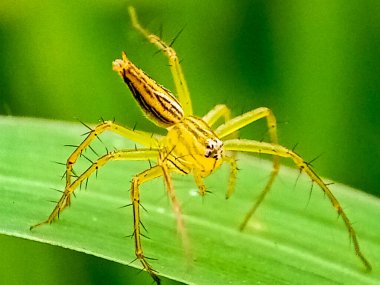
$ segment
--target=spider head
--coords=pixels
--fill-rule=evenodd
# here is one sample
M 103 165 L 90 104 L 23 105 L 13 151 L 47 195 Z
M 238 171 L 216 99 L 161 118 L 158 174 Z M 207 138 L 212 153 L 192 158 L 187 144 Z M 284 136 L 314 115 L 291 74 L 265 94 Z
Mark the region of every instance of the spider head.
M 205 157 L 209 158 L 209 157 L 213 158 L 217 160 L 221 158 L 223 153 L 223 142 L 217 138 L 213 138 L 215 139 L 207 139 L 206 142 L 206 146 Z

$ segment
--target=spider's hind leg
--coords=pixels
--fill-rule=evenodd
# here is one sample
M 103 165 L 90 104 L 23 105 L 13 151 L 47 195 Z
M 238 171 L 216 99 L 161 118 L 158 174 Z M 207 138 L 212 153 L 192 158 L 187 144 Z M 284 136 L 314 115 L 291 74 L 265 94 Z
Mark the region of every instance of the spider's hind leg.
M 312 181 L 312 182 L 317 184 L 326 195 L 334 208 L 342 219 L 353 243 L 355 252 L 368 271 L 372 268 L 369 262 L 361 251 L 356 233 L 347 215 L 339 202 L 327 185 L 314 171 L 309 164 L 301 157 L 293 151 L 286 148 L 281 145 L 250 140 L 240 140 L 235 139 L 231 140 L 224 141 L 225 150 L 269 154 L 278 157 L 282 157 L 291 159 L 300 171 L 306 174 Z
M 75 190 L 95 172 L 100 168 L 104 166 L 108 162 L 114 160 L 144 160 L 153 159 L 157 157 L 158 151 L 157 149 L 140 149 L 138 150 L 125 150 L 113 151 L 106 154 L 101 157 L 95 161 L 79 176 L 71 183 L 66 186 L 60 199 L 57 203 L 55 207 L 49 216 L 45 221 L 41 222 L 30 227 L 30 229 L 46 224 L 52 223 L 66 207 L 70 205 L 70 200 L 71 194 L 73 194 Z
M 123 159 L 127 160 L 131 158 L 123 158 L 124 155 L 128 156 L 125 151 L 113 152 L 108 153 L 96 161 L 83 173 L 78 177 L 75 176 L 73 168 L 75 164 L 86 148 L 91 148 L 91 143 L 101 134 L 106 131 L 111 131 L 141 144 L 147 147 L 158 147 L 157 140 L 147 133 L 130 129 L 119 125 L 111 121 L 104 121 L 96 126 L 95 128 L 91 128 L 87 136 L 73 152 L 66 161 L 66 170 L 65 174 L 66 180 L 66 185 L 63 194 L 50 215 L 47 220 L 32 226 L 29 228 L 31 229 L 44 224 L 49 224 L 66 208 L 70 205 L 71 197 L 77 187 L 81 185 L 81 183 L 90 177 L 92 173 L 108 161 L 111 160 Z M 152 150 L 147 150 L 144 157 L 144 155 L 138 159 L 142 160 L 152 158 L 151 154 L 147 155 Z M 158 155 L 156 150 L 155 153 L 154 159 Z M 71 179 L 77 177 L 73 183 Z M 134 153 L 137 154 L 138 150 Z

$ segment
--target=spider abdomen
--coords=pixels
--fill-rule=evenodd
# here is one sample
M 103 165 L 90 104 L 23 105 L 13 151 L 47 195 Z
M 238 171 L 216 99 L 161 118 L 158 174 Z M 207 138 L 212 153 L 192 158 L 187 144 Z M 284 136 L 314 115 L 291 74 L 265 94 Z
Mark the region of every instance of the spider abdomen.
M 149 76 L 130 61 L 129 61 L 124 52 L 122 53 L 122 59 L 118 59 L 113 62 L 113 69 L 118 72 L 128 86 L 137 102 L 147 117 L 156 124 L 161 127 L 169 127 L 181 121 L 185 115 L 181 105 L 172 93 L 164 87 L 158 84 Z

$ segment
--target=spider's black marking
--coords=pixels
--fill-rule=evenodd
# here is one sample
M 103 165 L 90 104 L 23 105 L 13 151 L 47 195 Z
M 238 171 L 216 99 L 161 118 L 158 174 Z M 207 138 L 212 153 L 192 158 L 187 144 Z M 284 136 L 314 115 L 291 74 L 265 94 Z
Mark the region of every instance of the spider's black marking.
M 299 170 L 299 172 L 297 176 L 296 180 L 294 184 L 294 190 L 296 188 L 297 184 L 302 173 L 303 168 L 300 167 Z
M 105 146 L 105 144 L 96 132 L 95 134 L 96 138 Z
M 93 129 L 85 123 L 83 121 L 79 120 L 79 122 L 91 131 L 93 131 Z
M 63 146 L 68 147 L 78 148 L 80 146 L 78 145 L 70 144 L 66 144 Z
M 161 52 L 162 51 L 163 53 L 163 50 L 161 49 L 156 50 L 153 54 L 153 56 L 154 56 Z M 166 46 L 165 45 L 165 47 L 166 47 Z
M 148 232 L 145 226 L 142 222 L 140 218 L 139 223 L 146 232 Z M 141 233 L 140 234 L 141 236 Z
M 59 192 L 63 194 L 64 192 L 64 191 L 54 188 L 50 188 L 48 189 L 53 190 Z
M 176 146 L 174 145 L 172 148 L 166 155 L 163 159 L 163 162 L 167 160 L 168 156 L 173 152 Z
M 150 237 L 140 232 L 140 236 L 141 236 L 147 239 L 150 239 Z
M 135 230 L 131 233 L 133 234 L 127 235 L 124 237 L 133 238 L 135 235 Z M 136 259 L 135 259 L 130 263 L 134 262 L 137 258 L 136 256 Z
M 61 176 L 60 178 L 61 180 L 66 177 L 66 170 Z
M 88 148 L 97 156 L 99 156 L 99 154 L 95 151 L 91 145 L 88 145 Z
M 71 177 L 78 178 L 78 175 L 74 169 L 71 169 L 72 174 Z
M 298 142 L 296 143 L 295 143 L 291 150 L 293 151 L 291 152 L 295 152 L 296 147 L 298 146 Z
M 82 153 L 81 152 L 81 156 L 82 156 L 92 164 L 94 164 L 94 162 L 85 155 Z
M 161 23 L 159 27 L 159 37 L 161 40 L 163 33 L 163 24 Z
M 144 211 L 148 213 L 148 211 L 140 202 L 140 200 L 138 203 Z
M 185 27 L 184 25 L 181 29 L 172 40 L 169 45 L 169 47 L 172 47 L 173 46 L 175 42 L 181 34 L 183 31 Z
M 142 108 L 148 114 L 150 114 L 156 118 L 157 120 L 166 125 L 171 125 L 176 122 L 174 122 L 162 116 L 156 109 L 151 107 L 144 99 L 140 92 L 138 92 L 132 83 L 128 78 L 126 75 L 126 70 L 123 70 L 122 75 L 124 81 L 128 86 L 134 97 L 139 104 Z M 160 106 L 165 109 L 167 109 L 163 106 Z M 146 82 L 144 85 L 146 86 Z M 149 93 L 152 93 L 150 92 L 146 91 Z M 162 103 L 161 100 L 160 103 Z
M 82 133 L 81 136 L 86 136 L 93 132 L 94 131 L 89 131 Z
M 322 153 L 320 154 L 311 160 L 305 163 L 309 166 L 312 166 L 312 163 L 318 159 L 322 156 Z
M 155 258 L 146 256 L 144 256 L 146 259 L 151 260 L 157 261 L 159 259 Z M 152 271 L 157 273 L 157 271 L 153 269 L 152 270 Z
M 307 205 L 308 205 L 311 199 L 312 192 L 313 190 L 314 182 L 312 181 L 310 189 L 309 194 Z
M 87 178 L 85 182 L 85 190 L 87 190 L 89 178 Z
M 178 170 L 185 174 L 187 174 L 190 172 L 183 170 L 185 169 L 180 168 L 175 162 L 170 159 L 166 159 L 173 164 Z
M 120 209 L 132 206 L 134 204 L 130 203 L 119 207 L 119 209 Z

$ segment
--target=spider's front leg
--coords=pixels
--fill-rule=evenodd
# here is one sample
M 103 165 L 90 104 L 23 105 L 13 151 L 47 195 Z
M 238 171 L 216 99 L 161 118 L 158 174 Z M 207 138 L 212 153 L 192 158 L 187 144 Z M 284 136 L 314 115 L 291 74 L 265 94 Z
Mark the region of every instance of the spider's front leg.
M 141 231 L 140 224 L 141 226 L 140 213 L 140 195 L 139 186 L 143 183 L 163 175 L 162 167 L 158 166 L 155 166 L 133 177 L 131 187 L 131 191 L 130 195 L 133 209 L 134 230 L 133 234 L 135 242 L 135 252 L 136 258 L 140 261 L 144 268 L 151 276 L 157 284 L 160 284 L 160 280 L 155 271 L 152 267 L 147 260 L 148 258 L 144 255 L 141 243 Z

